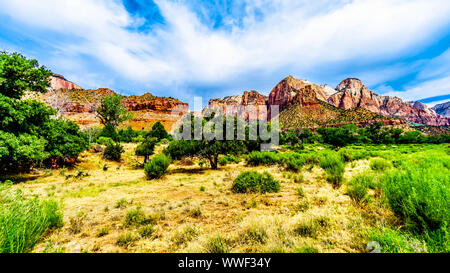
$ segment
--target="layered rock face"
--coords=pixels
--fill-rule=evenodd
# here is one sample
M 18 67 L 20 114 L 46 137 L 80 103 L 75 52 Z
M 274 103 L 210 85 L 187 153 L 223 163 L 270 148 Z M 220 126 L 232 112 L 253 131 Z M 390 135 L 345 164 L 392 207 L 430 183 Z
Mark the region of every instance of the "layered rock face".
M 50 81 L 51 87 L 53 90 L 66 89 L 82 89 L 80 86 L 74 83 L 67 80 L 64 76 L 57 74 L 52 74 L 54 75 L 50 77 Z
M 411 104 L 404 102 L 398 97 L 380 96 L 365 87 L 359 79 L 353 78 L 348 78 L 341 82 L 336 88 L 337 92 L 329 97 L 327 100 L 330 104 L 343 109 L 349 109 L 358 107 L 366 109 L 378 114 L 385 116 L 402 118 L 411 122 L 429 125 L 433 125 L 437 126 L 450 124 L 450 119 L 437 114 L 432 110 L 427 108 L 424 104 L 417 102 Z
M 288 76 L 288 77 L 284 79 L 273 88 L 269 95 L 268 101 L 269 111 L 269 117 L 272 117 L 270 106 L 273 105 L 278 105 L 280 113 L 291 105 L 295 104 L 299 104 L 305 106 L 313 106 L 319 104 L 318 100 L 326 102 L 328 97 L 325 92 L 323 87 L 309 82 L 304 80 L 299 80 L 292 76 Z M 327 92 L 330 92 L 328 88 Z
M 266 120 L 267 116 L 267 97 L 261 94 L 256 91 L 252 90 L 253 91 L 244 91 L 243 95 L 229 96 L 222 99 L 210 99 L 207 108 L 212 109 L 218 109 L 227 115 L 231 115 L 239 117 L 248 121 L 259 120 Z
M 448 102 L 440 104 L 438 104 L 431 108 L 436 112 L 436 113 L 445 117 L 450 117 L 450 101 L 448 101 Z
M 117 93 L 110 89 L 104 88 L 93 90 L 86 90 L 60 76 L 56 80 L 53 76 L 51 80 L 52 87 L 48 92 L 43 94 L 37 93 L 31 93 L 27 96 L 40 100 L 58 110 L 58 115 L 73 121 L 78 124 L 83 128 L 100 126 L 99 120 L 96 115 L 96 110 L 104 97 L 112 95 Z M 189 109 L 188 104 L 173 98 L 157 97 L 149 93 L 139 96 L 123 96 L 122 104 L 130 110 L 133 116 L 132 120 L 124 123 L 123 127 L 131 126 L 134 129 L 140 130 L 143 129 L 149 130 L 155 122 L 160 121 L 168 131 L 172 131 L 172 127 Z

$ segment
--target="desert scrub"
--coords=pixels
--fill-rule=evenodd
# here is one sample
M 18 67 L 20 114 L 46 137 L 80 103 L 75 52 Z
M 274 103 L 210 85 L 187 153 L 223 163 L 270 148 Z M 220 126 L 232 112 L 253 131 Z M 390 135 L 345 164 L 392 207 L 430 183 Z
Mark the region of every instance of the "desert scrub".
M 49 229 L 56 228 L 63 226 L 62 218 L 63 214 L 59 203 L 52 200 L 40 200 L 36 197 L 29 200 L 20 190 L 13 190 L 10 184 L 0 184 L 0 253 L 19 253 L 30 252 L 36 244 L 41 240 L 43 236 Z
M 157 179 L 162 177 L 166 172 L 170 164 L 170 160 L 167 156 L 163 154 L 159 154 L 150 160 L 150 162 L 145 165 L 145 172 L 147 176 L 148 179 Z
M 205 251 L 205 252 L 210 253 L 228 253 L 230 252 L 229 247 L 225 239 L 220 235 L 215 235 L 217 236 L 210 237 L 206 243 L 205 247 L 204 245 Z
M 124 226 L 128 227 L 131 226 L 137 226 L 150 224 L 154 224 L 157 222 L 156 221 L 153 217 L 149 217 L 145 215 L 145 214 L 140 207 L 135 208 L 137 209 L 128 210 L 125 216 L 124 222 Z
M 345 169 L 345 164 L 342 160 L 338 153 L 330 151 L 322 153 L 319 162 L 319 166 L 326 172 L 327 176 L 327 181 L 332 184 L 334 188 L 339 188 L 343 182 L 344 177 L 343 177 Z
M 234 181 L 232 187 L 232 191 L 235 193 L 239 193 L 258 192 L 262 193 L 271 192 L 280 192 L 280 185 L 279 181 L 275 180 L 272 175 L 267 172 L 261 173 L 254 171 L 243 171 Z
M 121 161 L 121 156 L 123 152 L 124 154 L 124 149 L 122 145 L 119 143 L 108 143 L 103 153 L 103 157 L 106 159 L 119 162 Z
M 330 224 L 330 220 L 326 217 L 322 216 L 317 216 L 312 218 L 302 219 L 294 226 L 293 232 L 298 235 L 304 237 L 309 237 L 316 238 L 318 234 L 321 230 L 326 231 Z
M 178 246 L 183 245 L 191 241 L 198 236 L 199 232 L 197 228 L 192 225 L 188 225 L 184 227 L 179 229 L 178 229 L 172 238 L 173 243 Z
M 274 152 L 265 151 L 259 152 L 255 151 L 250 153 L 249 154 L 247 158 L 247 164 L 253 166 L 265 165 L 268 166 L 278 164 L 280 160 L 280 158 L 279 154 Z
M 370 167 L 372 170 L 379 171 L 384 171 L 392 167 L 393 166 L 391 162 L 386 160 L 382 158 L 372 158 L 370 161 Z
M 369 187 L 370 188 L 376 188 L 376 186 L 374 182 L 375 176 L 372 174 L 361 173 L 354 176 L 348 183 L 346 192 L 349 197 L 355 202 L 359 204 L 367 203 L 368 199 L 368 195 L 367 197 Z
M 116 241 L 116 245 L 126 248 L 132 245 L 134 242 L 139 240 L 139 236 L 137 234 L 130 232 L 126 232 L 128 233 L 123 234 L 118 237 Z
M 414 237 L 413 235 L 396 230 L 386 227 L 370 230 L 368 235 L 369 241 L 375 241 L 379 243 L 381 248 L 381 253 L 414 253 L 427 252 L 426 243 Z
M 219 165 L 224 166 L 230 163 L 240 163 L 241 161 L 242 160 L 238 157 L 231 155 L 224 155 L 219 161 Z
M 447 201 L 450 200 L 450 172 L 446 163 L 450 160 L 450 156 L 442 154 L 441 158 L 437 158 L 431 154 L 423 158 L 415 157 L 402 164 L 403 168 L 389 170 L 380 178 L 380 182 L 383 186 L 383 190 L 389 205 L 396 215 L 405 221 L 407 227 L 414 233 L 426 239 L 429 248 L 432 248 L 432 252 L 450 252 L 450 234 L 449 230 L 450 216 L 450 208 Z

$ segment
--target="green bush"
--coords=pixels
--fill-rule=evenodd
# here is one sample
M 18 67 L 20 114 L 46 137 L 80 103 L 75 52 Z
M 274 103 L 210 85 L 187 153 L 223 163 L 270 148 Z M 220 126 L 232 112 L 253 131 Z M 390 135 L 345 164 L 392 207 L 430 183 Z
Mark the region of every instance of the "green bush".
M 105 145 L 112 144 L 114 143 L 113 139 L 109 137 L 105 137 L 101 136 L 103 137 L 99 137 L 96 142 L 101 145 Z
M 349 182 L 348 186 L 347 187 L 347 195 L 349 195 L 352 200 L 360 204 L 367 201 L 367 193 L 369 188 L 374 188 L 374 176 L 370 174 L 359 174 L 352 177 L 352 178 Z
M 205 251 L 208 253 L 228 253 L 230 252 L 229 247 L 227 243 L 224 238 L 223 238 L 219 235 L 210 237 L 205 247 Z
M 254 166 L 264 165 L 268 166 L 278 164 L 280 160 L 280 158 L 278 154 L 273 152 L 264 151 L 262 152 L 254 151 L 250 153 L 249 154 L 247 160 L 247 164 Z
M 281 164 L 282 163 L 286 170 L 291 171 L 297 172 L 301 170 L 301 168 L 305 165 L 307 161 L 306 157 L 300 154 L 296 153 L 287 153 L 280 156 L 281 160 Z
M 450 200 L 450 173 L 448 163 L 450 159 L 450 155 L 443 153 L 436 154 L 416 155 L 410 159 L 405 159 L 405 162 L 401 164 L 401 168 L 388 170 L 380 179 L 387 201 L 394 213 L 404 220 L 408 229 L 422 238 L 426 241 L 429 248 L 434 252 L 446 252 L 450 251 L 450 234 L 449 230 L 450 216 L 450 210 L 448 204 L 448 200 Z
M 319 166 L 323 169 L 324 169 L 327 174 L 327 181 L 331 183 L 334 187 L 340 187 L 343 181 L 343 177 L 345 169 L 345 164 L 342 160 L 338 153 L 329 151 L 322 154 L 319 161 Z
M 166 155 L 162 154 L 160 154 L 151 159 L 151 161 L 145 165 L 145 171 L 148 178 L 149 179 L 157 179 L 163 176 L 166 172 L 170 164 L 170 160 Z
M 51 200 L 40 200 L 36 197 L 31 199 L 26 198 L 21 191 L 14 191 L 9 184 L 0 184 L 0 253 L 19 253 L 30 252 L 36 244 L 41 240 L 43 236 L 49 229 L 63 226 L 62 217 L 62 211 L 59 204 L 55 201 Z
M 120 162 L 121 160 L 121 154 L 125 152 L 124 151 L 123 146 L 119 143 L 108 143 L 103 153 L 103 157 L 106 159 L 115 161 Z
M 374 158 L 370 160 L 370 168 L 373 170 L 380 171 L 384 171 L 392 167 L 393 166 L 392 163 L 384 159 L 380 158 Z
M 240 174 L 234 181 L 232 187 L 232 191 L 235 193 L 260 192 L 260 193 L 273 192 L 280 192 L 280 183 L 276 180 L 267 172 L 261 173 L 254 171 L 245 171 Z
M 427 248 L 425 242 L 418 239 L 413 236 L 413 235 L 389 228 L 385 227 L 378 229 L 369 231 L 369 240 L 378 242 L 380 245 L 382 253 L 411 253 L 426 252 Z

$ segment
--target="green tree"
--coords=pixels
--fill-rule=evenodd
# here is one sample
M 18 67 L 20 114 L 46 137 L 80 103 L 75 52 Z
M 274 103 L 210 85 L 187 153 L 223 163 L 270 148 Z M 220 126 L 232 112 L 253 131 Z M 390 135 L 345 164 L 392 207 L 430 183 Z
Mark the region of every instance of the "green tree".
M 121 99 L 122 101 L 122 96 L 116 94 L 114 95 L 108 96 L 103 99 L 100 106 L 97 109 L 97 114 L 102 124 L 106 126 L 108 125 L 115 129 L 119 126 L 119 124 L 127 120 L 131 119 L 131 114 L 122 104 Z
M 150 136 L 158 139 L 159 140 L 163 139 L 168 138 L 169 134 L 168 133 L 165 129 L 161 122 L 160 123 L 159 121 L 154 124 L 153 123 L 152 129 L 150 133 Z
M 228 154 L 235 155 L 245 152 L 244 140 L 225 140 L 226 132 L 226 117 L 223 117 L 221 126 L 213 127 L 212 130 L 216 135 L 222 135 L 223 140 L 214 138 L 209 140 L 204 137 L 200 140 L 195 140 L 195 129 L 191 131 L 191 140 L 176 140 L 171 142 L 169 146 L 164 152 L 168 154 L 174 159 L 180 159 L 185 156 L 197 156 L 208 160 L 212 169 L 217 169 L 218 167 L 219 156 Z M 188 115 L 184 118 L 188 120 L 179 128 L 178 133 L 183 132 L 183 128 L 184 124 L 189 125 L 193 129 L 195 123 L 201 124 L 201 128 L 197 128 L 198 130 L 203 129 L 207 126 L 212 126 L 212 123 L 211 119 L 202 119 L 200 120 L 192 115 Z M 235 139 L 237 133 L 236 126 L 234 126 Z
M 138 156 L 144 156 L 144 164 L 147 163 L 148 159 L 148 157 L 154 154 L 154 150 L 155 146 L 158 141 L 158 139 L 154 137 L 147 135 L 147 136 L 136 148 L 135 154 Z
M 52 74 L 52 72 L 48 70 L 43 66 L 39 66 L 38 60 L 33 59 L 29 60 L 19 53 L 14 53 L 10 54 L 5 52 L 0 52 L 0 93 L 8 97 L 17 99 L 21 98 L 26 90 L 40 92 L 46 92 L 49 85 L 50 87 L 49 78 Z

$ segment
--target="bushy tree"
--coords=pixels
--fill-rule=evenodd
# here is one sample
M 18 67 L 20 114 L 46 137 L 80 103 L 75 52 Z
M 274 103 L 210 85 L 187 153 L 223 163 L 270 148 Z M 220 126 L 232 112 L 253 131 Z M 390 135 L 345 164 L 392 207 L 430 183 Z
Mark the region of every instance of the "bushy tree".
M 72 121 L 59 119 L 55 119 L 49 121 L 42 126 L 42 134 L 47 141 L 47 144 L 45 150 L 50 154 L 50 158 L 56 163 L 63 164 L 66 162 L 72 162 L 77 159 L 78 155 L 88 148 L 88 141 L 85 135 L 80 130 L 79 126 Z
M 10 54 L 5 52 L 0 52 L 0 94 L 12 98 L 17 99 L 21 98 L 25 91 L 26 90 L 41 92 L 46 92 L 49 85 L 50 87 L 49 78 L 53 74 L 43 66 L 40 66 L 37 60 L 33 59 L 29 60 L 19 53 L 14 53 Z
M 75 159 L 86 147 L 86 141 L 78 126 L 71 122 L 60 120 L 54 120 L 50 117 L 57 113 L 53 108 L 35 100 L 23 100 L 19 99 L 27 89 L 33 91 L 45 92 L 48 85 L 48 77 L 52 74 L 44 68 L 39 66 L 36 60 L 28 60 L 20 54 L 12 54 L 0 53 L 0 60 L 0 172 L 14 172 L 27 171 L 33 166 L 45 160 L 53 159 L 61 162 L 67 159 Z
M 112 142 L 110 143 L 108 143 L 103 153 L 103 157 L 106 159 L 115 161 L 120 162 L 122 153 L 124 153 L 124 149 L 122 145 L 120 143 L 116 143 Z
M 245 151 L 244 142 L 243 140 L 225 140 L 226 132 L 226 118 L 224 117 L 222 126 L 218 126 L 217 128 L 213 128 L 213 132 L 223 136 L 224 140 L 213 139 L 209 140 L 204 137 L 200 140 L 195 140 L 194 124 L 195 124 L 197 118 L 192 115 L 188 115 L 184 118 L 188 120 L 186 124 L 190 125 L 193 130 L 191 130 L 191 140 L 176 140 L 170 143 L 169 147 L 164 151 L 174 159 L 180 159 L 185 156 L 197 156 L 208 160 L 212 169 L 217 169 L 218 167 L 219 156 L 229 154 L 236 155 Z M 200 129 L 213 124 L 209 123 L 210 119 L 205 118 L 197 121 L 202 127 L 197 129 Z M 177 133 L 183 132 L 183 124 Z
M 158 139 L 149 135 L 148 134 L 145 138 L 136 148 L 135 154 L 138 156 L 144 156 L 144 164 L 147 163 L 148 159 L 148 157 L 154 154 L 154 150 L 155 146 L 158 141 Z
M 103 99 L 100 106 L 97 109 L 97 115 L 104 126 L 108 125 L 115 129 L 119 126 L 119 124 L 131 118 L 131 115 L 128 110 L 122 104 L 122 96 L 116 94 L 114 95 L 108 96 Z
M 156 138 L 159 140 L 164 139 L 169 137 L 169 135 L 167 131 L 165 129 L 161 122 L 160 123 L 159 121 L 154 124 L 153 123 L 152 129 L 149 134 L 150 134 L 151 137 Z

